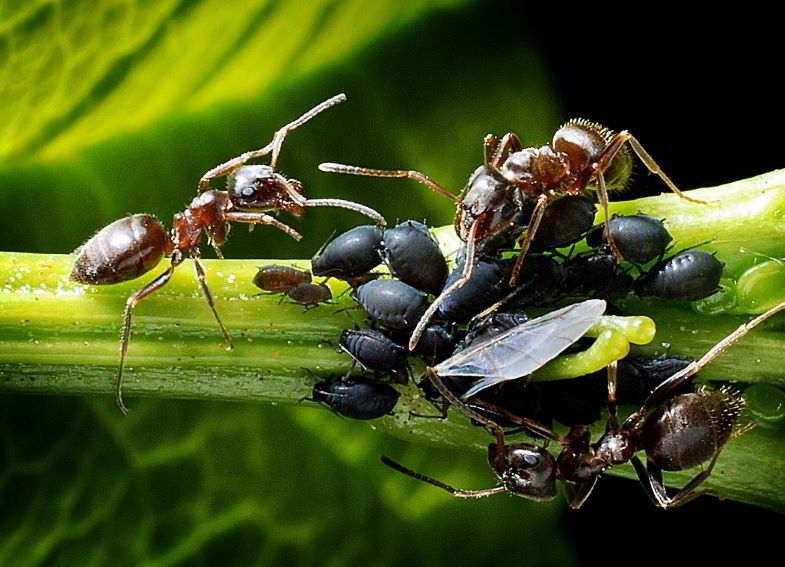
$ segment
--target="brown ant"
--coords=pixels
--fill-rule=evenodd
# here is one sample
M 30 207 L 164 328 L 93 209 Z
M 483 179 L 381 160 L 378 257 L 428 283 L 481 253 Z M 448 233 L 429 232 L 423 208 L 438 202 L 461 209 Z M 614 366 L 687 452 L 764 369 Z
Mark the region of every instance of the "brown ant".
M 713 347 L 698 361 L 693 362 L 658 385 L 649 395 L 641 407 L 620 424 L 616 412 L 616 363 L 608 369 L 608 418 L 605 432 L 597 442 L 591 444 L 589 427 L 583 425 L 573 426 L 566 436 L 558 435 L 549 428 L 527 418 L 515 416 L 498 407 L 486 404 L 490 409 L 534 435 L 559 444 L 562 449 L 556 458 L 545 448 L 527 443 L 508 444 L 501 426 L 471 409 L 446 387 L 434 369 L 428 369 L 428 377 L 444 398 L 470 418 L 484 425 L 497 439 L 489 447 L 489 464 L 500 482 L 496 487 L 480 490 L 461 490 L 406 468 L 386 457 L 381 458 L 385 464 L 407 475 L 438 487 L 460 498 L 478 498 L 506 492 L 534 500 L 549 500 L 556 496 L 556 479 L 566 482 L 570 508 L 579 509 L 590 495 L 602 473 L 614 466 L 631 462 L 648 496 L 657 507 L 668 508 L 680 506 L 700 495 L 697 489 L 710 475 L 725 444 L 750 429 L 751 425 L 738 427 L 737 422 L 746 403 L 738 392 L 726 387 L 715 390 L 703 388 L 694 393 L 676 394 L 684 386 L 690 383 L 698 372 L 754 328 L 785 308 L 785 301 L 747 323 L 743 324 Z M 707 466 L 674 495 L 668 495 L 661 472 L 685 470 L 708 462 Z M 647 457 L 645 466 L 636 454 L 645 450 Z
M 550 145 L 524 148 L 518 136 L 509 132 L 500 139 L 490 134 L 484 138 L 484 164 L 474 171 L 459 197 L 455 195 L 422 173 L 410 170 L 382 170 L 331 163 L 319 164 L 320 171 L 366 176 L 413 179 L 457 204 L 454 222 L 456 233 L 466 244 L 465 262 L 462 276 L 440 294 L 425 313 L 411 336 L 409 347 L 413 351 L 423 330 L 446 296 L 469 281 L 474 270 L 476 249 L 487 252 L 487 248 L 498 245 L 499 237 L 514 238 L 520 242 L 519 255 L 511 273 L 510 285 L 514 287 L 517 283 L 524 258 L 537 231 L 547 206 L 561 196 L 582 194 L 587 191 L 596 191 L 605 215 L 605 233 L 614 256 L 621 262 L 623 256 L 609 235 L 608 190 L 623 190 L 632 172 L 632 159 L 627 144 L 652 174 L 656 174 L 675 193 L 686 200 L 701 202 L 686 195 L 675 185 L 633 135 L 626 131 L 615 132 L 597 123 L 582 119 L 571 119 L 557 130 Z M 533 203 L 533 211 L 528 214 Z
M 303 238 L 297 231 L 266 213 L 270 211 L 284 211 L 299 217 L 306 207 L 342 207 L 366 215 L 381 225 L 385 224 L 384 218 L 374 210 L 356 203 L 339 199 L 309 199 L 304 196 L 302 184 L 277 172 L 276 165 L 283 142 L 288 133 L 301 126 L 325 110 L 346 100 L 345 94 L 339 94 L 319 104 L 277 131 L 269 144 L 259 149 L 247 152 L 212 169 L 203 175 L 198 184 L 198 195 L 183 212 L 175 214 L 169 234 L 157 218 L 148 214 L 137 214 L 118 220 L 103 228 L 80 248 L 70 278 L 76 282 L 95 285 L 112 284 L 135 279 L 156 267 L 164 256 L 171 258 L 171 264 L 165 271 L 128 298 L 123 316 L 120 363 L 117 377 L 116 400 L 122 412 L 127 413 L 122 396 L 123 370 L 128 348 L 133 310 L 137 304 L 163 287 L 170 281 L 175 269 L 189 256 L 192 260 L 201 290 L 221 330 L 227 348 L 232 348 L 231 339 L 218 314 L 205 279 L 205 271 L 200 261 L 200 245 L 205 235 L 219 258 L 223 258 L 221 250 L 233 222 L 255 225 L 271 225 L 297 240 Z M 210 190 L 210 182 L 217 177 L 228 177 L 226 190 Z M 270 154 L 270 165 L 244 165 L 249 161 Z

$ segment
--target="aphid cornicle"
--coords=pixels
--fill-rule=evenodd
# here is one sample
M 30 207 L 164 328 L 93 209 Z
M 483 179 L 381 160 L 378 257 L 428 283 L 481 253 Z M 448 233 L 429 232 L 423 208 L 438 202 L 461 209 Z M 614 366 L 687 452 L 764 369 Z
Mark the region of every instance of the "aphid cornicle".
M 205 236 L 219 257 L 231 223 L 271 225 L 299 241 L 302 235 L 266 212 L 283 211 L 299 217 L 307 207 L 338 207 L 350 209 L 369 217 L 383 225 L 384 218 L 374 210 L 354 202 L 337 199 L 309 199 L 304 196 L 302 184 L 277 172 L 276 167 L 280 149 L 287 134 L 304 124 L 323 111 L 347 99 L 342 93 L 324 101 L 277 131 L 270 143 L 262 148 L 244 153 L 206 172 L 199 181 L 198 194 L 184 211 L 174 215 L 171 233 L 153 215 L 133 215 L 112 223 L 101 230 L 78 249 L 71 278 L 75 282 L 97 285 L 112 284 L 135 279 L 155 268 L 164 256 L 171 257 L 170 267 L 128 298 L 123 316 L 120 362 L 117 378 L 116 400 L 121 410 L 127 412 L 122 397 L 122 377 L 130 336 L 133 311 L 136 305 L 165 286 L 170 280 L 175 269 L 188 258 L 192 259 L 197 279 L 203 294 L 221 330 L 226 346 L 231 347 L 231 340 L 216 310 L 200 259 L 200 246 Z M 227 176 L 227 190 L 210 190 L 211 180 Z M 245 165 L 248 161 L 271 154 L 270 165 Z
M 565 481 L 570 508 L 579 509 L 591 494 L 601 475 L 609 468 L 631 462 L 647 495 L 657 507 L 670 508 L 685 504 L 701 494 L 697 489 L 710 475 L 725 444 L 734 437 L 743 434 L 750 426 L 739 426 L 738 422 L 745 404 L 739 393 L 725 386 L 717 390 L 702 388 L 692 393 L 678 393 L 692 382 L 696 374 L 753 329 L 785 308 L 784 301 L 738 328 L 711 348 L 702 358 L 689 364 L 664 380 L 649 394 L 640 408 L 620 424 L 616 412 L 616 363 L 609 367 L 607 386 L 608 419 L 604 434 L 593 444 L 588 425 L 573 425 L 564 437 L 534 420 L 514 415 L 498 407 L 490 408 L 535 436 L 560 445 L 561 450 L 556 460 L 545 447 L 527 443 L 508 444 L 501 425 L 475 411 L 455 395 L 442 381 L 439 366 L 430 370 L 428 376 L 441 395 L 468 417 L 484 425 L 496 439 L 489 447 L 489 463 L 499 482 L 497 486 L 481 490 L 461 490 L 406 468 L 386 457 L 382 459 L 385 464 L 411 477 L 432 484 L 460 498 L 478 498 L 506 492 L 533 500 L 551 499 L 556 495 L 556 480 Z M 705 468 L 674 494 L 669 494 L 663 482 L 662 471 L 685 470 L 708 462 Z M 447 368 L 449 378 L 456 367 L 456 361 L 449 359 L 441 364 Z M 646 453 L 646 465 L 636 454 L 642 451 Z M 490 363 L 477 365 L 482 369 L 492 370 Z M 458 353 L 464 360 L 471 353 Z
M 409 349 L 414 349 L 425 326 L 449 295 L 470 281 L 477 254 L 495 254 L 498 250 L 488 250 L 487 245 L 508 240 L 499 236 L 508 235 L 520 240 L 520 251 L 510 277 L 510 285 L 515 286 L 531 242 L 535 238 L 547 207 L 559 197 L 580 195 L 588 191 L 596 191 L 605 215 L 605 232 L 609 235 L 608 190 L 623 190 L 630 175 L 633 160 L 627 149 L 627 144 L 646 167 L 683 199 L 700 202 L 681 192 L 637 140 L 627 131 L 615 132 L 597 123 L 582 119 L 572 119 L 558 129 L 549 145 L 525 148 L 516 134 L 508 132 L 500 139 L 492 135 L 485 136 L 485 163 L 474 171 L 459 198 L 422 173 L 411 170 L 381 170 L 325 162 L 319 166 L 322 171 L 365 176 L 413 179 L 456 203 L 455 228 L 459 238 L 466 243 L 466 260 L 462 276 L 447 286 L 426 311 L 410 338 Z M 609 246 L 619 262 L 623 256 L 610 237 Z

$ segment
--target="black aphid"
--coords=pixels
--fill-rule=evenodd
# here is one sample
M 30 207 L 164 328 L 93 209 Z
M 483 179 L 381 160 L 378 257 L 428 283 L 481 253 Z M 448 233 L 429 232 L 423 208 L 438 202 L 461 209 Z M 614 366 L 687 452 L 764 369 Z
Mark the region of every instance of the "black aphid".
M 364 225 L 355 227 L 326 243 L 311 260 L 313 275 L 349 280 L 365 275 L 381 263 L 381 257 L 379 251 L 383 236 L 383 230 L 377 226 L 369 225 Z
M 641 296 L 653 296 L 661 299 L 676 300 L 699 300 L 718 291 L 724 265 L 711 254 L 700 250 L 685 250 L 657 264 L 636 282 L 636 293 Z
M 396 405 L 400 395 L 394 388 L 387 384 L 362 381 L 348 376 L 334 381 L 323 381 L 314 385 L 312 395 L 313 400 L 324 404 L 343 416 L 359 420 L 367 420 L 379 418 L 390 414 Z
M 593 226 L 596 212 L 594 204 L 587 198 L 583 196 L 568 196 L 559 199 L 551 204 L 544 212 L 540 226 L 531 244 L 530 251 L 542 251 L 567 246 L 581 240 Z
M 439 319 L 460 323 L 466 323 L 473 317 L 496 303 L 509 293 L 508 281 L 511 268 L 511 262 L 492 260 L 479 260 L 472 271 L 469 279 L 463 286 L 453 288 L 449 293 L 441 296 L 442 300 L 436 312 Z M 463 277 L 464 271 L 463 265 L 459 264 L 449 275 L 445 284 L 445 289 L 451 287 L 454 282 Z
M 402 281 L 420 290 L 436 295 L 441 291 L 447 277 L 448 269 L 446 261 L 437 242 L 431 234 L 427 226 L 416 221 L 408 220 L 391 229 L 385 230 L 383 237 L 382 254 L 393 275 Z
M 385 279 L 380 279 L 363 284 L 354 291 L 353 295 L 367 313 L 371 321 L 385 328 L 396 331 L 409 331 L 414 328 L 427 307 L 427 295 L 409 285 L 397 280 Z
M 626 260 L 637 263 L 645 263 L 664 255 L 671 241 L 672 237 L 661 220 L 642 214 L 624 216 L 616 216 L 609 221 L 609 228 L 613 241 Z M 587 235 L 587 243 L 593 247 L 598 247 L 606 243 L 603 227 L 597 227 Z
M 343 330 L 338 346 L 364 368 L 371 371 L 394 375 L 400 381 L 406 382 L 408 376 L 407 363 L 408 350 L 387 337 L 378 330 L 370 329 L 363 329 L 359 330 Z

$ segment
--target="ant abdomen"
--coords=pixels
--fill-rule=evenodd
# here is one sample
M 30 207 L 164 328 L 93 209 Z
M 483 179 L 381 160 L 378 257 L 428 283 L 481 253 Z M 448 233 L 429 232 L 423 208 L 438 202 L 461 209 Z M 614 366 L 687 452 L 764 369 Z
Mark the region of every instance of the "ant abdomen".
M 660 468 L 667 471 L 685 470 L 706 462 L 713 457 L 730 438 L 734 431 L 738 419 L 744 407 L 744 400 L 738 392 L 725 388 L 717 390 L 702 390 L 698 392 L 679 395 L 663 404 L 649 415 L 644 424 L 641 433 L 641 442 L 649 458 Z
M 162 223 L 154 216 L 147 214 L 136 214 L 118 220 L 103 228 L 79 248 L 70 279 L 75 282 L 94 285 L 113 284 L 135 279 L 157 266 L 171 245 L 167 232 Z

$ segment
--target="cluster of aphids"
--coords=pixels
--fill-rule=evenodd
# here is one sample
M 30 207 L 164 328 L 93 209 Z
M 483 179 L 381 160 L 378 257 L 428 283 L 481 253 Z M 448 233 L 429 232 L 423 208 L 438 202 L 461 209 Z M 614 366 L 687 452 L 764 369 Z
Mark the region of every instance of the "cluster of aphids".
M 350 200 L 305 198 L 302 183 L 277 172 L 277 158 L 287 134 L 346 98 L 342 94 L 321 103 L 278 131 L 265 147 L 247 152 L 208 171 L 198 183 L 198 196 L 174 218 L 169 232 L 153 215 L 133 215 L 110 224 L 86 242 L 78 252 L 71 278 L 85 284 L 111 284 L 138 278 L 159 264 L 164 255 L 172 260 L 166 270 L 128 298 L 123 318 L 117 400 L 123 412 L 122 379 L 135 305 L 167 285 L 177 267 L 190 257 L 201 289 L 228 345 L 232 343 L 215 307 L 199 256 L 204 237 L 220 256 L 231 223 L 268 224 L 299 240 L 300 233 L 268 213 L 286 212 L 300 217 L 307 207 L 345 207 L 373 219 L 376 225 L 358 227 L 327 243 L 312 260 L 313 275 L 347 280 L 353 297 L 366 313 L 371 328 L 345 330 L 340 345 L 364 370 L 316 385 L 312 396 L 345 416 L 369 420 L 391 413 L 399 399 L 398 385 L 410 381 L 411 356 L 421 357 L 427 367 L 419 386 L 437 411 L 421 418 L 445 416 L 452 406 L 493 435 L 488 460 L 499 484 L 484 490 L 459 490 L 384 458 L 383 462 L 399 471 L 467 499 L 506 492 L 540 501 L 555 497 L 557 480 L 564 482 L 571 507 L 581 507 L 604 470 L 631 462 L 652 502 L 661 507 L 679 506 L 696 496 L 699 485 L 709 476 L 725 443 L 745 429 L 738 422 L 744 403 L 739 393 L 729 388 L 692 390 L 694 375 L 757 325 L 785 308 L 784 302 L 737 329 L 693 363 L 675 358 L 624 361 L 609 365 L 606 375 L 546 385 L 532 385 L 526 378 L 558 355 L 578 347 L 586 332 L 601 320 L 608 303 L 632 294 L 670 300 L 696 300 L 717 290 L 723 265 L 711 255 L 693 248 L 672 253 L 670 235 L 660 220 L 641 215 L 610 218 L 607 191 L 623 189 L 629 178 L 633 153 L 674 192 L 688 201 L 632 134 L 612 131 L 586 120 L 570 120 L 556 132 L 551 144 L 525 148 L 515 134 L 484 138 L 484 159 L 458 197 L 419 171 L 387 170 L 323 163 L 321 171 L 415 180 L 455 203 L 455 231 L 462 243 L 453 271 L 426 226 L 412 220 L 388 229 L 380 213 Z M 257 273 L 257 286 L 311 307 L 330 298 L 327 286 L 311 282 L 311 273 L 270 266 Z M 662 481 L 662 470 L 686 470 L 702 464 L 707 466 L 676 494 L 669 494 Z M 604 407 L 608 414 L 605 432 L 593 443 L 589 427 Z M 595 207 L 585 196 L 595 194 L 604 213 L 603 227 L 593 227 Z M 621 422 L 616 409 L 620 400 L 639 408 Z M 541 441 L 507 442 L 513 432 L 523 432 Z M 270 165 L 247 165 L 247 161 L 270 154 Z M 570 427 L 566 436 L 552 430 L 554 419 Z M 225 190 L 210 189 L 212 179 L 227 178 Z M 525 312 L 535 308 L 551 311 L 532 320 Z M 580 251 L 564 248 L 584 239 L 588 247 Z M 374 272 L 383 261 L 389 269 L 389 276 Z M 556 456 L 544 446 L 549 442 L 560 450 Z M 646 453 L 646 464 L 636 455 Z

